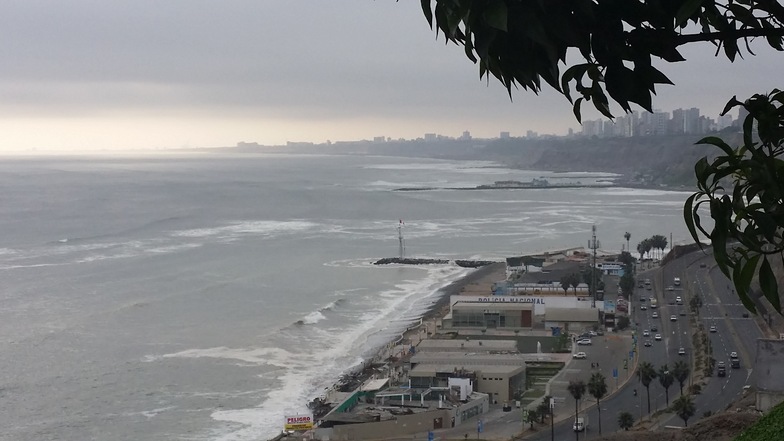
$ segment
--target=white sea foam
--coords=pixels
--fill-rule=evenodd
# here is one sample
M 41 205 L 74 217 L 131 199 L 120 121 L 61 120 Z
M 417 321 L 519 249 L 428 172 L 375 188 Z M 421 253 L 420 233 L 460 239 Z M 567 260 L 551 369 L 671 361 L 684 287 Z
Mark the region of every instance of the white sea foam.
M 300 322 L 305 325 L 310 325 L 318 323 L 318 322 L 326 319 L 326 316 L 320 311 L 314 311 L 305 316 Z
M 245 221 L 217 227 L 183 230 L 170 233 L 176 237 L 201 238 L 213 237 L 228 238 L 236 238 L 240 236 L 251 235 L 266 236 L 289 233 L 299 232 L 313 228 L 318 225 L 312 222 L 291 220 L 293 221 Z
M 165 358 L 204 358 L 233 359 L 256 365 L 270 365 L 278 367 L 289 367 L 288 363 L 293 357 L 292 353 L 284 349 L 276 347 L 268 348 L 254 348 L 236 349 L 225 347 L 215 347 L 204 349 L 190 349 L 174 353 L 164 354 L 159 357 Z
M 428 307 L 433 303 L 427 299 L 440 289 L 471 270 L 451 265 L 443 265 L 420 268 L 427 274 L 420 279 L 406 281 L 384 292 L 368 295 L 368 303 L 373 307 L 328 335 L 308 350 L 294 353 L 273 348 L 232 350 L 227 348 L 185 351 L 167 356 L 191 357 L 214 356 L 236 358 L 251 362 L 265 362 L 277 365 L 285 363 L 285 368 L 270 375 L 279 374 L 275 381 L 281 385 L 271 391 L 259 406 L 247 409 L 214 411 L 212 417 L 217 420 L 239 423 L 243 427 L 220 436 L 219 441 L 230 441 L 274 436 L 278 431 L 285 415 L 309 412 L 304 404 L 331 384 L 346 368 L 358 365 L 362 360 L 358 355 L 367 352 L 369 340 L 376 335 L 393 335 L 400 332 Z

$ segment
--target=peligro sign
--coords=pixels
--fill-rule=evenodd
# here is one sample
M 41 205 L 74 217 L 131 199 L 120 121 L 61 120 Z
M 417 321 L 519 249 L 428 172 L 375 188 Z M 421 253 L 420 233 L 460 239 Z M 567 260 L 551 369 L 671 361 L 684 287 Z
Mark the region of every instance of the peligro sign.
M 296 416 L 285 416 L 285 430 L 309 430 L 313 428 L 313 419 L 312 415 L 298 415 Z

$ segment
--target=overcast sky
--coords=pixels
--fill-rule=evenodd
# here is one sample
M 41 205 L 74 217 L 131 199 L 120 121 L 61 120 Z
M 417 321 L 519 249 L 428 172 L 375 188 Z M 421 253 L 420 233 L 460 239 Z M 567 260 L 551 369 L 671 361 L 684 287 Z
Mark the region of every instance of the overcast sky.
M 108 2 L 101 0 L 38 1 L 27 0 L 0 2 L 0 150 L 63 150 L 234 146 L 238 141 L 280 144 L 291 141 L 357 140 L 381 136 L 412 139 L 430 132 L 457 137 L 466 129 L 475 137 L 497 137 L 501 130 L 518 137 L 531 130 L 541 133 L 565 134 L 570 127 L 579 129 L 566 99 L 549 89 L 538 96 L 520 91 L 514 94 L 512 103 L 501 84 L 480 80 L 478 70 L 458 48 L 431 32 L 416 0 L 255 0 L 251 1 L 147 0 Z M 783 86 L 784 56 L 760 47 L 758 55 L 732 64 L 714 56 L 711 47 L 685 49 L 687 62 L 662 68 L 677 86 L 661 86 L 653 107 L 668 111 L 676 108 L 701 107 L 702 113 L 715 118 L 732 95 L 745 98 L 753 93 Z M 584 118 L 593 119 L 599 115 L 585 111 Z

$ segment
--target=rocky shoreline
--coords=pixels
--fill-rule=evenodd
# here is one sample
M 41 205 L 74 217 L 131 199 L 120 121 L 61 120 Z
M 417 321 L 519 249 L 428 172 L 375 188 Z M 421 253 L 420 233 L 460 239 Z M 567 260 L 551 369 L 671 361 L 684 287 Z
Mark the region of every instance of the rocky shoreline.
M 490 262 L 479 267 L 462 278 L 455 281 L 440 290 L 437 298 L 422 316 L 419 322 L 410 326 L 395 339 L 385 346 L 379 349 L 373 357 L 351 370 L 346 371 L 330 389 L 340 392 L 350 392 L 356 389 L 364 382 L 380 372 L 384 364 L 395 361 L 389 352 L 388 348 L 401 344 L 411 344 L 413 339 L 420 331 L 424 323 L 442 318 L 449 310 L 451 296 L 471 292 L 482 292 L 489 293 L 493 282 L 503 278 L 505 274 L 505 262 Z M 316 397 L 308 403 L 308 407 L 313 413 L 316 420 L 329 412 L 332 408 L 324 397 Z

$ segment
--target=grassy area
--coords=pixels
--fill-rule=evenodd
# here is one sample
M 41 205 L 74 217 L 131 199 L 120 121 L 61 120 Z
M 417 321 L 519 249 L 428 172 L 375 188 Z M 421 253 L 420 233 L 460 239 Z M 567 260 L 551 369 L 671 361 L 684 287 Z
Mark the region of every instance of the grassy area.
M 760 441 L 777 440 L 781 438 L 784 433 L 784 402 L 775 407 L 755 424 L 736 437 L 733 441 Z

